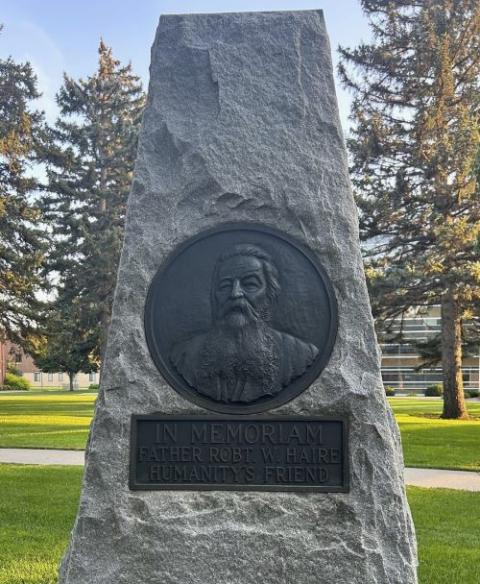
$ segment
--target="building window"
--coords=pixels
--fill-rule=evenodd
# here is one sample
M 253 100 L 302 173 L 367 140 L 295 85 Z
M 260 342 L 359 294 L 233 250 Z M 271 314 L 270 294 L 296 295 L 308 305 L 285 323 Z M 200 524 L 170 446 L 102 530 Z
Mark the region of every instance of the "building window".
M 58 381 L 63 382 L 63 373 L 59 373 L 58 376 Z
M 48 381 L 51 382 L 53 381 L 53 373 L 48 373 Z
M 91 382 L 95 382 L 96 380 L 96 374 L 95 372 L 91 372 L 90 374 L 89 372 L 89 381 Z
M 40 380 L 41 374 L 37 372 L 35 373 L 34 374 L 34 382 L 39 382 Z
M 15 354 L 15 363 L 21 363 L 22 361 L 22 353 L 19 352 Z

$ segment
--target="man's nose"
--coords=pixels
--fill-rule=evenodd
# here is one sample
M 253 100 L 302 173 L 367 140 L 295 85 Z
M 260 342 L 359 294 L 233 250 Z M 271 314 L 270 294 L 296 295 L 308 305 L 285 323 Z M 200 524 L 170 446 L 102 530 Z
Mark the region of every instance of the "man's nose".
M 243 296 L 243 291 L 241 286 L 239 280 L 234 280 L 232 287 L 231 293 L 231 297 L 234 298 L 239 298 Z

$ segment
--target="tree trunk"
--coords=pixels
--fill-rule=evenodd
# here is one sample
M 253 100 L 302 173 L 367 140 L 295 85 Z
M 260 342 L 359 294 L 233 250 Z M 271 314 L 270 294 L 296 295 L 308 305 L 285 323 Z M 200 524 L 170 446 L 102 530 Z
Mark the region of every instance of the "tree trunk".
M 441 347 L 442 351 L 443 382 L 444 388 L 444 400 L 442 417 L 452 419 L 467 418 L 468 414 L 465 403 L 464 396 L 462 370 L 462 340 L 461 321 L 458 312 L 458 308 L 455 296 L 450 289 L 443 296 L 441 305 L 442 335 Z
M 70 391 L 74 391 L 74 385 L 73 381 L 74 381 L 75 374 L 71 372 L 69 372 L 67 373 L 69 380 L 69 389 Z
M 100 194 L 99 215 L 105 215 L 107 212 L 107 199 L 106 195 L 107 185 L 107 178 L 106 157 L 103 146 L 103 137 L 99 141 L 101 145 L 99 149 L 99 160 L 101 168 L 100 173 L 100 185 L 99 183 Z M 102 363 L 104 360 L 108 330 L 110 322 L 110 314 L 107 313 L 103 304 L 103 308 L 100 320 L 101 326 L 100 351 L 100 359 Z

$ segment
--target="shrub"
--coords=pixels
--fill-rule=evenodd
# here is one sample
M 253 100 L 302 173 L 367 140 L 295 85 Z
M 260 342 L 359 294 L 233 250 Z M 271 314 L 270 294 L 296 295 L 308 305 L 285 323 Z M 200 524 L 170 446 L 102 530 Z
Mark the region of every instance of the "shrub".
M 443 394 L 443 386 L 440 384 L 429 385 L 425 390 L 424 395 L 427 397 L 441 397 Z
M 90 384 L 88 387 L 89 390 L 97 390 L 99 389 L 99 385 L 94 383 L 95 384 Z
M 26 391 L 31 388 L 29 381 L 19 376 L 13 374 L 8 371 L 5 376 L 4 385 L 4 389 L 17 390 Z
M 387 397 L 395 396 L 396 389 L 391 386 L 386 386 L 384 387 L 385 391 Z
M 478 390 L 467 390 L 466 392 L 465 390 L 465 395 L 470 398 L 478 398 L 480 395 L 480 391 Z
M 8 363 L 7 366 L 7 372 L 17 376 L 20 377 L 24 376 L 23 375 L 22 371 L 18 368 L 12 363 Z

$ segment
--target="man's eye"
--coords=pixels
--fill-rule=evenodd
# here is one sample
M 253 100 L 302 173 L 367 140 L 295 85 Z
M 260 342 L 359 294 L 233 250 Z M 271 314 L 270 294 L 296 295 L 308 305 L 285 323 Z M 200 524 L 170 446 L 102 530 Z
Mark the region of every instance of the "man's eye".
M 218 289 L 221 291 L 226 291 L 230 289 L 231 287 L 231 283 L 229 282 L 224 282 L 219 284 Z
M 259 283 L 255 280 L 248 280 L 243 282 L 243 285 L 246 290 L 250 290 L 251 291 L 255 290 L 259 288 Z

